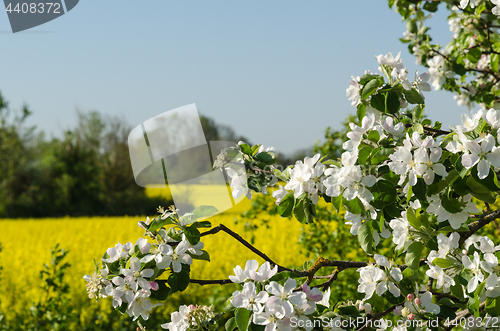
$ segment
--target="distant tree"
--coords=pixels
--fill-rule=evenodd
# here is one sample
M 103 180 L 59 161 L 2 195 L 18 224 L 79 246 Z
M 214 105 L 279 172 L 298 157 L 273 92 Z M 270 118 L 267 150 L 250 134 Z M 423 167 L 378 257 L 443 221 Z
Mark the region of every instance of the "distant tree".
M 76 127 L 64 133 L 64 138 L 47 140 L 42 132 L 36 132 L 34 127 L 27 127 L 24 122 L 31 112 L 26 106 L 17 112 L 9 109 L 7 103 L 0 93 L 0 174 L 0 217 L 36 217 L 102 215 L 142 215 L 154 213 L 159 205 L 166 206 L 172 203 L 161 197 L 147 198 L 144 188 L 137 185 L 132 172 L 127 143 L 127 138 L 131 128 L 122 118 L 105 118 L 97 112 L 78 113 L 78 123 Z

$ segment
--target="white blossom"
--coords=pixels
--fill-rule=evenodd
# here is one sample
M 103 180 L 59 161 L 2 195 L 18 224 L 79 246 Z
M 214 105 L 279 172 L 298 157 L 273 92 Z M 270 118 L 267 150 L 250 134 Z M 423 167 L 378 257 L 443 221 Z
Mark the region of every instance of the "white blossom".
M 148 320 L 150 311 L 155 307 L 163 305 L 163 303 L 152 304 L 150 300 L 148 299 L 151 293 L 147 290 L 141 289 L 136 294 L 133 300 L 130 302 L 127 310 L 127 314 L 134 317 L 134 322 L 138 317 L 142 317 L 144 320 Z
M 500 167 L 500 147 L 495 146 L 495 139 L 490 133 L 484 138 L 479 143 L 475 141 L 468 141 L 464 142 L 464 146 L 470 153 L 462 156 L 462 164 L 465 168 L 469 169 L 477 164 L 478 176 L 481 180 L 485 178 L 489 175 L 491 165 L 496 167 Z
M 492 8 L 492 13 L 495 15 L 500 16 L 500 0 L 489 0 L 496 6 Z
M 240 308 L 244 308 L 250 310 L 255 313 L 261 313 L 264 307 L 263 304 L 268 300 L 269 296 L 267 292 L 262 291 L 257 294 L 254 282 L 245 283 L 241 292 L 239 291 L 234 292 L 231 300 L 231 304 L 235 307 Z
M 290 278 L 286 280 L 283 286 L 278 283 L 274 281 L 265 286 L 265 289 L 268 293 L 273 295 L 280 299 L 279 305 L 283 307 L 286 316 L 291 316 L 293 309 L 293 305 L 299 306 L 303 305 L 307 302 L 306 298 L 306 294 L 303 292 L 293 292 L 293 291 L 297 285 L 295 279 Z
M 462 262 L 465 268 L 469 270 L 470 270 L 473 275 L 473 276 L 469 281 L 468 285 L 467 286 L 467 291 L 470 293 L 474 291 L 479 283 L 480 283 L 484 280 L 484 276 L 480 270 L 480 258 L 478 253 L 474 251 L 474 258 L 472 262 L 469 257 L 470 256 L 464 255 L 462 258 Z
M 188 306 L 184 305 L 183 305 L 179 307 L 179 311 L 171 314 L 171 321 L 172 322 L 163 324 L 160 326 L 164 329 L 167 329 L 171 331 L 186 331 L 189 327 L 188 317 L 190 310 Z
M 437 237 L 438 247 L 438 251 L 432 250 L 429 254 L 427 260 L 432 263 L 435 258 L 446 258 L 447 254 L 452 250 L 459 248 L 459 241 L 460 237 L 457 232 L 454 232 L 448 237 L 441 233 Z
M 349 86 L 346 90 L 346 95 L 348 96 L 348 100 L 351 100 L 351 106 L 356 107 L 361 103 L 361 96 L 359 93 L 361 86 L 358 81 L 360 80 L 356 78 L 352 76 L 351 75 L 352 78 L 353 79 L 349 81 Z
M 253 313 L 253 323 L 259 325 L 265 325 L 265 331 L 274 331 L 277 329 L 277 325 L 281 319 L 285 318 L 285 311 L 281 304 L 281 299 L 278 297 L 272 297 L 265 303 L 265 310 L 260 313 Z
M 383 271 L 379 268 L 373 265 L 369 265 L 358 269 L 357 270 L 360 274 L 358 289 L 357 290 L 361 293 L 365 293 L 365 296 L 363 300 L 367 300 L 372 297 L 373 293 L 377 290 L 377 283 L 383 279 L 385 275 Z
M 439 289 L 443 287 L 444 285 L 444 292 L 448 292 L 449 291 L 449 287 L 455 285 L 453 278 L 446 274 L 442 268 L 436 265 L 429 264 L 429 270 L 426 271 L 426 275 L 437 280 L 436 284 L 436 288 Z

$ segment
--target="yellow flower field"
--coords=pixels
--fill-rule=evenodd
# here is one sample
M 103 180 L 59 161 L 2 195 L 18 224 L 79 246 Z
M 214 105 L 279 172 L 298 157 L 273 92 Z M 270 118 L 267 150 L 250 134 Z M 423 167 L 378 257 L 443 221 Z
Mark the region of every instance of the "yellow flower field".
M 8 319 L 14 311 L 21 313 L 34 302 L 39 301 L 41 292 L 39 274 L 43 264 L 50 262 L 50 249 L 58 243 L 69 252 L 67 260 L 71 265 L 67 276 L 71 286 L 71 295 L 74 299 L 74 309 L 80 313 L 82 322 L 98 309 L 108 312 L 112 310 L 111 301 L 104 298 L 100 304 L 86 298 L 85 282 L 81 276 L 93 273 L 93 259 L 99 260 L 107 248 L 113 246 L 118 242 L 125 243 L 129 241 L 135 242 L 143 233 L 143 229 L 139 228 L 137 223 L 146 217 L 82 217 L 76 218 L 35 219 L 19 220 L 1 220 L 0 243 L 3 249 L 0 255 L 0 263 L 3 267 L 0 283 L 0 293 L 1 309 Z M 213 261 L 209 262 L 195 260 L 192 266 L 192 278 L 203 279 L 215 279 L 226 278 L 232 273 L 232 269 L 238 264 L 243 266 L 248 259 L 256 258 L 259 262 L 263 261 L 224 232 L 201 239 L 205 244 L 205 248 L 210 254 Z M 299 253 L 299 245 L 297 241 L 302 225 L 295 220 L 284 219 L 276 216 L 270 229 L 259 228 L 255 246 L 281 265 L 292 266 L 301 264 L 308 259 Z M 234 225 L 234 219 L 250 206 L 250 201 L 244 201 L 223 213 L 210 218 L 213 226 L 222 223 L 245 238 L 243 221 Z M 212 293 L 214 286 L 202 286 L 192 284 L 184 294 L 192 298 L 202 300 Z M 167 194 L 157 189 L 150 194 Z M 172 307 L 163 308 L 170 314 Z

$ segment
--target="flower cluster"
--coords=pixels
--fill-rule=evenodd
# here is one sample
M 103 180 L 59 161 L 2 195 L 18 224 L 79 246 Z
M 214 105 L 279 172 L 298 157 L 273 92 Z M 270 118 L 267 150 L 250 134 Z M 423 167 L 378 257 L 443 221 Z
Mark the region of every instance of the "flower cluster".
M 259 325 L 265 325 L 265 331 L 273 331 L 277 329 L 286 329 L 290 327 L 291 320 L 309 321 L 309 316 L 315 312 L 318 304 L 329 307 L 329 292 L 322 293 L 318 288 L 310 288 L 306 282 L 301 287 L 297 287 L 297 283 L 295 279 L 291 278 L 287 279 L 283 285 L 274 280 L 268 281 L 277 273 L 277 266 L 271 269 L 269 262 L 266 262 L 258 268 L 258 262 L 254 260 L 248 261 L 244 271 L 239 265 L 234 269 L 235 275 L 229 278 L 234 282 L 243 283 L 243 290 L 233 292 L 230 302 L 234 307 L 251 311 L 253 323 Z M 313 327 L 305 329 L 310 331 Z
M 394 266 L 393 262 L 388 260 L 385 256 L 375 254 L 374 257 L 377 265 L 370 264 L 357 270 L 360 274 L 358 292 L 365 293 L 365 298 L 362 300 L 369 300 L 375 292 L 379 297 L 388 290 L 396 297 L 399 297 L 401 293 L 396 284 L 402 280 L 403 278 L 400 268 Z
M 171 322 L 160 325 L 163 329 L 167 329 L 171 331 L 185 331 L 189 329 L 200 329 L 201 327 L 205 327 L 217 316 L 214 312 L 214 306 L 194 305 L 183 305 L 179 307 L 179 311 L 177 311 L 171 314 Z
M 98 275 L 97 271 L 91 276 L 87 275 L 83 277 L 87 282 L 87 288 L 90 298 L 112 297 L 114 308 L 125 312 L 135 320 L 140 317 L 147 321 L 150 312 L 153 308 L 162 305 L 162 303 L 154 303 L 155 292 L 159 291 L 161 282 L 156 279 L 167 270 L 179 277 L 185 277 L 186 273 L 195 258 L 202 255 L 203 243 L 198 240 L 194 245 L 184 233 L 175 231 L 172 227 L 168 232 L 164 227 L 159 228 L 157 224 L 177 224 L 181 229 L 185 229 L 187 224 L 192 223 L 192 212 L 179 217 L 177 210 L 172 208 L 166 211 L 162 208 L 158 210 L 161 214 L 151 223 L 149 217 L 146 222 L 139 222 L 139 226 L 146 229 L 146 234 L 157 242 L 150 243 L 146 238 L 139 238 L 135 244 L 129 242 L 123 245 L 119 242 L 113 247 L 109 247 L 101 260 L 103 267 Z
M 347 95 L 357 110 L 358 120 L 350 124 L 343 147 L 345 151 L 338 160 L 326 160 L 319 154 L 300 160 L 281 172 L 275 165 L 274 149 L 240 142 L 237 146 L 222 151 L 214 164 L 230 176 L 233 197 L 251 196 L 251 190 L 264 193 L 279 180 L 284 182 L 273 193 L 279 214 L 284 217 L 293 216 L 302 223 L 314 222 L 320 197 L 339 211 L 344 209 L 346 224 L 357 238 L 361 247 L 376 262 L 337 261 L 320 258 L 307 270 L 289 270 L 278 273 L 278 265 L 248 260 L 244 268 L 236 266 L 229 280 L 242 286 L 229 297 L 231 317 L 224 325 L 227 331 L 263 328 L 267 331 L 312 330 L 322 317 L 336 323 L 323 327 L 330 330 L 361 327 L 342 324 L 349 318 L 394 315 L 397 322 L 425 321 L 425 328 L 439 329 L 445 325 L 430 325 L 437 318 L 460 316 L 457 309 L 483 317 L 500 315 L 500 245 L 478 231 L 499 216 L 500 210 L 492 211 L 500 191 L 497 175 L 500 167 L 500 111 L 492 108 L 461 116 L 461 124 L 444 131 L 438 121 L 434 124 L 423 116 L 424 100 L 422 92 L 431 90 L 427 79 L 436 90 L 451 80 L 445 52 L 428 59 L 429 73 L 417 75 L 412 83 L 398 53 L 376 56 L 383 76 L 369 71 L 350 82 Z M 89 298 L 112 297 L 114 307 L 136 318 L 148 319 L 150 311 L 173 292 L 184 290 L 190 282 L 189 273 L 193 259 L 208 260 L 208 253 L 203 250 L 202 236 L 223 230 L 248 247 L 248 243 L 222 225 L 202 235 L 197 228 L 212 227 L 208 221 L 197 221 L 217 211 L 208 206 L 202 206 L 180 217 L 174 207 L 168 210 L 159 209 L 160 216 L 139 224 L 149 239 L 141 238 L 135 243 L 119 244 L 108 249 L 92 276 L 85 276 Z M 180 307 L 162 327 L 174 331 L 193 329 L 214 331 L 218 327 L 213 307 L 191 305 Z M 342 302 L 329 310 L 330 286 L 340 272 L 355 267 L 359 273 L 357 292 L 364 295 L 363 300 Z M 497 54 L 477 57 L 477 68 L 489 67 Z M 374 253 L 384 237 L 383 254 L 394 252 L 394 259 L 405 259 L 397 264 L 383 255 Z M 336 268 L 329 276 L 319 276 L 315 273 L 323 267 Z M 461 8 L 484 5 L 479 1 L 461 2 Z M 382 322 L 375 330 L 391 329 L 388 322 Z M 421 33 L 410 27 L 409 38 L 415 38 Z M 475 50 L 467 50 L 468 62 L 473 62 Z M 485 211 L 479 215 L 478 201 L 485 202 Z M 398 324 L 392 330 L 406 330 L 407 326 Z M 166 270 L 169 274 L 168 280 L 160 278 Z M 467 93 L 474 93 L 472 84 Z M 228 280 L 212 281 L 227 284 Z M 459 29 L 454 21 L 453 30 Z

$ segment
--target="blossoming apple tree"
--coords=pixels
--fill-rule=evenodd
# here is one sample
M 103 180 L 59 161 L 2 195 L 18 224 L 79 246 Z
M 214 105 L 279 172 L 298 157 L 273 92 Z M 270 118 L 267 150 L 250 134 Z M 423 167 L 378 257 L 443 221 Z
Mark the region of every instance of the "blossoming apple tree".
M 146 234 L 135 243 L 117 244 L 107 250 L 92 275 L 85 276 L 89 297 L 94 298 L 111 297 L 113 307 L 139 321 L 148 319 L 150 312 L 176 292 L 185 290 L 190 284 L 240 284 L 241 288 L 228 297 L 228 311 L 223 319 L 221 313 L 208 306 L 183 305 L 160 327 L 174 331 L 215 329 L 223 325 L 227 331 L 323 329 L 334 330 L 449 330 L 455 327 L 497 330 L 500 326 L 500 244 L 488 226 L 500 217 L 497 200 L 500 190 L 498 175 L 500 168 L 500 110 L 495 109 L 498 105 L 498 59 L 500 40 L 495 32 L 500 12 L 495 1 L 446 1 L 451 10 L 452 28 L 458 34 L 446 51 L 432 44 L 422 23 L 426 18 L 424 11 L 435 12 L 440 3 L 389 0 L 409 23 L 405 39 L 421 62 L 429 65 L 429 71 L 411 78 L 399 55 L 377 55 L 378 73 L 368 71 L 350 81 L 347 96 L 356 110 L 358 121 L 351 123 L 341 158 L 335 161 L 317 154 L 299 161 L 282 171 L 278 169 L 273 149 L 242 143 L 221 152 L 214 166 L 230 176 L 233 197 L 252 196 L 252 191 L 265 194 L 268 187 L 279 185 L 272 193 L 280 216 L 293 217 L 303 223 L 315 222 L 317 204 L 323 199 L 339 212 L 344 212 L 345 226 L 358 241 L 365 254 L 361 260 L 353 261 L 318 258 L 310 268 L 299 270 L 282 266 L 222 224 L 214 227 L 206 218 L 216 211 L 212 206 L 201 206 L 181 216 L 174 207 L 158 210 L 159 216 L 139 223 Z M 212 280 L 191 279 L 190 268 L 210 260 L 201 238 L 226 232 L 265 261 L 261 266 L 254 260 L 247 261 L 245 267 L 236 266 L 228 279 Z M 431 90 L 431 86 L 456 92 L 469 103 L 479 102 L 483 108 L 471 114 L 463 114 L 459 123 L 448 130 L 424 117 L 425 93 Z M 358 272 L 357 287 L 359 296 L 349 301 L 330 303 L 330 287 L 348 268 Z M 331 274 L 319 276 L 319 270 L 334 267 Z M 461 29 L 453 25 L 459 18 Z

